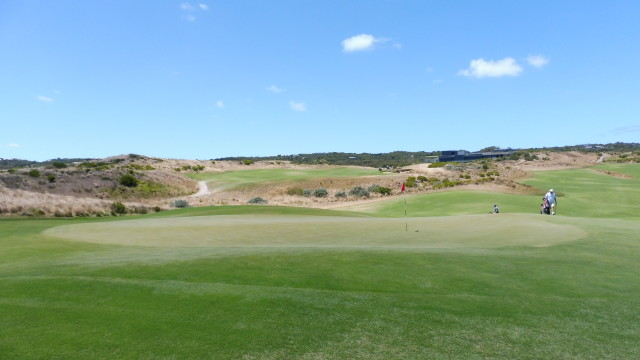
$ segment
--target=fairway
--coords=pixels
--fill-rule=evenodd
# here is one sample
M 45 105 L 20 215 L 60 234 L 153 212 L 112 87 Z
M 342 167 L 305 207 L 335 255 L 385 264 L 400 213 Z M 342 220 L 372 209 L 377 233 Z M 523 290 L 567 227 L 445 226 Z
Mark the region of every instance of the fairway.
M 188 174 L 189 177 L 195 180 L 205 181 L 213 188 L 223 188 L 227 190 L 238 189 L 247 189 L 257 185 L 282 182 L 291 183 L 299 183 L 314 179 L 320 179 L 343 178 L 384 175 L 389 175 L 389 173 L 382 173 L 374 169 L 347 167 L 331 167 L 326 169 L 249 169 L 228 171 L 217 173 L 202 173 Z
M 546 246 L 579 239 L 586 234 L 581 228 L 571 225 L 551 222 L 541 216 L 512 215 L 500 216 L 485 215 L 473 216 L 455 216 L 444 218 L 417 218 L 405 219 L 373 218 L 290 216 L 228 216 L 204 216 L 94 223 L 58 226 L 47 230 L 44 234 L 63 239 L 95 243 L 144 246 L 183 247 L 354 247 L 465 249 L 517 246 Z

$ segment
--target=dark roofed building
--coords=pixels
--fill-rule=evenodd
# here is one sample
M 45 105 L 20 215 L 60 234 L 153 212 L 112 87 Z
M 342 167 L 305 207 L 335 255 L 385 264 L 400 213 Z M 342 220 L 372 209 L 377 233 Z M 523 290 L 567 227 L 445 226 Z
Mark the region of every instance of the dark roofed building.
M 476 160 L 483 159 L 492 159 L 501 158 L 513 154 L 516 150 L 510 149 L 497 149 L 493 151 L 487 152 L 471 152 L 463 150 L 452 150 L 442 151 L 440 156 L 438 160 L 441 162 L 446 162 L 459 161 L 459 162 Z

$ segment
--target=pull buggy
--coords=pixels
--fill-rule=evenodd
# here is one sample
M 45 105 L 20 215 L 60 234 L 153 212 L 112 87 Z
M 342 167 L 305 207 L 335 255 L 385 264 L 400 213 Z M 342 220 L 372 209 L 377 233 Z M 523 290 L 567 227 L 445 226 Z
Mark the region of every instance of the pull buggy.
M 550 215 L 551 213 L 551 206 L 549 202 L 546 198 L 543 198 L 543 203 L 541 204 L 540 213 L 541 214 L 545 214 Z

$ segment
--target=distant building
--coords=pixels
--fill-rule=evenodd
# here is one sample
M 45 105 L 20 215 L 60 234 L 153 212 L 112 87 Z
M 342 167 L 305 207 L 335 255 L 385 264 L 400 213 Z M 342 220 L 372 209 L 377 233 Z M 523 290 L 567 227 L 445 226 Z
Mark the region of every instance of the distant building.
M 464 150 L 454 150 L 442 151 L 438 159 L 441 162 L 450 162 L 455 161 L 460 162 L 476 160 L 483 159 L 495 159 L 504 157 L 512 155 L 516 150 L 510 149 L 498 149 L 488 152 L 471 152 Z

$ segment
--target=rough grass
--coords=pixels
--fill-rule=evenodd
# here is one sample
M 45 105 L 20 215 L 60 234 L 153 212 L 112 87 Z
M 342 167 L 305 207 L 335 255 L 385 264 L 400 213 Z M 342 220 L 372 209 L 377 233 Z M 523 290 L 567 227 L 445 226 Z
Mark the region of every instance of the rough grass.
M 640 264 L 639 216 L 633 202 L 613 195 L 622 188 L 630 198 L 638 198 L 640 186 L 627 187 L 621 179 L 588 171 L 539 173 L 530 181 L 541 188 L 554 187 L 563 193 L 559 203 L 572 213 L 555 217 L 538 215 L 536 203 L 532 214 L 518 214 L 505 210 L 520 206 L 527 211 L 529 198 L 509 194 L 499 198 L 504 214 L 488 215 L 494 195 L 451 192 L 433 194 L 448 217 L 408 218 L 409 231 L 405 231 L 402 215 L 394 219 L 396 209 L 375 208 L 366 216 L 355 213 L 257 206 L 187 209 L 126 219 L 0 220 L 0 354 L 7 359 L 77 358 L 90 359 L 457 359 L 627 359 L 640 358 Z M 594 188 L 611 195 L 598 198 L 600 210 L 580 209 L 580 199 L 592 197 Z M 432 199 L 407 197 L 408 207 L 418 199 L 431 201 L 420 211 L 431 212 Z M 477 204 L 482 213 L 467 216 L 469 204 Z M 638 168 L 622 167 L 614 171 L 634 175 Z M 192 242 L 177 246 L 171 240 Z M 576 182 L 589 185 L 571 187 Z

